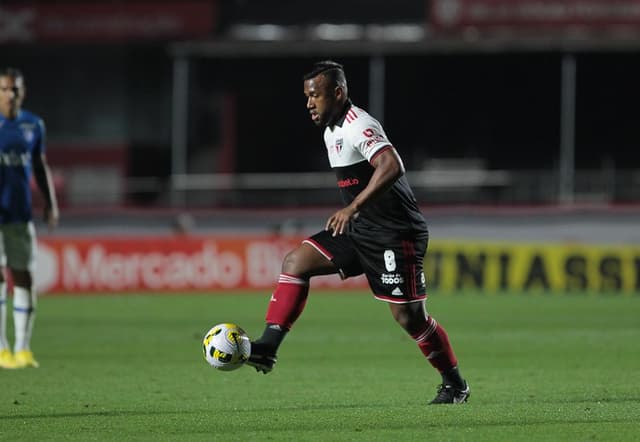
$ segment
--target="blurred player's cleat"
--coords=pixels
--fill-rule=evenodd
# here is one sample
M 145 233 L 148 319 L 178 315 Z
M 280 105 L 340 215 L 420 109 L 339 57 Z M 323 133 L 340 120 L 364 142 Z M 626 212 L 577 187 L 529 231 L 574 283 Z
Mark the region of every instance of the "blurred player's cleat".
M 273 355 L 254 354 L 253 351 L 246 363 L 256 369 L 256 371 L 261 372 L 264 374 L 271 372 L 274 366 L 277 361 L 277 356 Z
M 11 351 L 7 349 L 2 349 L 4 350 L 0 350 L 0 368 L 8 369 L 12 369 L 16 368 L 16 364 L 14 356 Z
M 438 389 L 437 395 L 429 404 L 460 404 L 466 402 L 470 395 L 470 389 L 468 385 L 465 380 L 465 389 L 460 389 L 453 387 L 455 386 L 449 385 L 441 384 Z
M 35 359 L 32 352 L 29 350 L 23 350 L 16 352 L 14 357 L 15 361 L 15 368 L 24 368 L 28 367 L 39 368 L 39 363 Z

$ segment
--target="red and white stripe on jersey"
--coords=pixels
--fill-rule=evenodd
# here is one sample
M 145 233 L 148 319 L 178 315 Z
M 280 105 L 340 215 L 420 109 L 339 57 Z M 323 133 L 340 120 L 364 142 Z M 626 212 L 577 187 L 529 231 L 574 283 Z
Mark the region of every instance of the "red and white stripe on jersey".
M 347 112 L 346 116 L 345 118 L 346 122 L 350 123 L 359 117 L 352 106 Z
M 304 279 L 299 278 L 295 276 L 283 273 L 279 275 L 278 283 L 292 284 L 305 286 L 309 286 L 309 281 Z
M 331 168 L 346 167 L 369 159 L 381 149 L 392 144 L 388 139 L 380 123 L 365 111 L 357 106 L 351 106 L 347 111 L 344 124 L 326 127 L 323 135 Z

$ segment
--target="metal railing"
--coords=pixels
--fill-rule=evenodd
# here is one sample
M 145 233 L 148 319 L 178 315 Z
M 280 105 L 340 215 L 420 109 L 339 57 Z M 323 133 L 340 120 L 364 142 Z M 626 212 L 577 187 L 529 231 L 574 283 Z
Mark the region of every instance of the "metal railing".
M 312 207 L 341 204 L 334 174 L 330 172 L 301 172 L 297 173 L 195 174 L 181 174 L 170 177 L 151 177 L 123 178 L 120 186 L 101 186 L 95 179 L 88 186 L 77 180 L 73 187 L 67 186 L 64 198 L 70 206 L 85 206 L 110 204 L 117 205 L 160 207 L 207 207 Z M 407 177 L 420 204 L 476 204 L 493 205 L 562 204 L 560 179 L 557 171 L 547 170 L 433 170 L 429 171 L 408 171 Z M 573 185 L 572 203 L 640 203 L 640 169 L 626 170 L 606 169 L 602 170 L 578 170 L 575 174 Z

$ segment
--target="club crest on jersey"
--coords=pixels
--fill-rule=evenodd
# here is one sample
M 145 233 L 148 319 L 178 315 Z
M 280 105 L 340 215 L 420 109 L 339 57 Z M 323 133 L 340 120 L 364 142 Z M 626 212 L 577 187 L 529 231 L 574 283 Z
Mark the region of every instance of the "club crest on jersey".
M 339 139 L 337 139 L 335 143 L 335 150 L 338 155 L 341 153 L 343 146 L 343 139 L 341 138 Z
M 24 139 L 29 143 L 33 142 L 35 136 L 34 133 L 34 129 L 33 125 L 29 124 L 24 124 L 20 126 Z

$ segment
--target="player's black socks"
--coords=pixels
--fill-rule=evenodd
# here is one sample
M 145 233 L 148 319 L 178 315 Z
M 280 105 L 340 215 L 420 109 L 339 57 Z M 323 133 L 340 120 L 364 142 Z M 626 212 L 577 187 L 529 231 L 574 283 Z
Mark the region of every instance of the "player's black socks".
M 441 373 L 444 386 L 445 385 L 451 385 L 456 388 L 463 390 L 465 387 L 465 383 L 459 372 L 458 368 L 457 366 L 452 368 Z
M 255 342 L 252 345 L 256 352 L 257 353 L 269 355 L 276 355 L 278 349 L 288 332 L 289 331 L 276 324 L 267 324 L 267 325 L 261 337 Z

